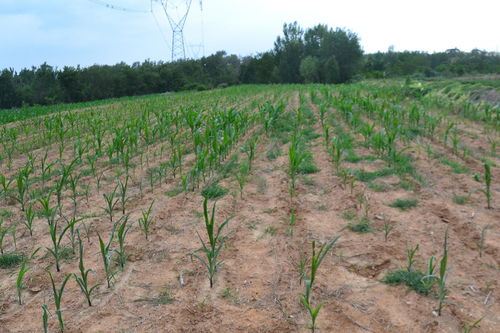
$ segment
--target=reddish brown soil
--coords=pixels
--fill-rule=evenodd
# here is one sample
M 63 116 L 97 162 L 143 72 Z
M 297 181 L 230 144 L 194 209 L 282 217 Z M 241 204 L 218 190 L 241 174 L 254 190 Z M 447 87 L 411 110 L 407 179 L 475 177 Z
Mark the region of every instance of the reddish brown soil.
M 309 316 L 298 300 L 305 289 L 299 278 L 298 263 L 303 256 L 310 255 L 311 242 L 315 240 L 322 244 L 342 234 L 333 251 L 328 254 L 319 269 L 313 294 L 313 304 L 324 303 L 318 319 L 319 332 L 459 332 L 463 325 L 484 318 L 477 332 L 499 332 L 500 322 L 499 284 L 500 270 L 500 205 L 498 180 L 493 185 L 493 209 L 486 209 L 483 193 L 475 191 L 466 205 L 457 205 L 451 200 L 455 194 L 467 194 L 482 187 L 468 175 L 453 173 L 437 160 L 428 156 L 422 148 L 429 143 L 434 151 L 454 159 L 448 149 L 426 139 L 420 147 L 416 143 L 411 150 L 418 171 L 429 185 L 419 187 L 413 192 L 401 189 L 399 177 L 393 176 L 377 179 L 388 188 L 383 192 L 375 192 L 359 181 L 353 190 L 343 186 L 319 138 L 311 144 L 314 160 L 320 171 L 301 179 L 293 204 L 297 209 L 298 219 L 292 235 L 288 223 L 290 208 L 287 144 L 281 147 L 282 155 L 272 162 L 266 157 L 269 141 L 261 137 L 251 178 L 240 198 L 234 177 L 220 183 L 232 192 L 218 201 L 216 219 L 219 223 L 234 215 L 228 227 L 229 239 L 220 254 L 224 262 L 216 277 L 215 286 L 210 290 L 205 268 L 197 261 L 191 261 L 189 254 L 200 246 L 196 231 L 203 235 L 202 200 L 199 191 L 183 193 L 171 198 L 164 193 L 178 187 L 178 180 L 171 178 L 151 190 L 146 184 L 142 199 L 138 187 L 133 186 L 127 209 L 135 222 L 154 198 L 154 231 L 147 242 L 135 223 L 126 241 L 130 258 L 123 272 L 118 270 L 114 287 L 99 286 L 92 307 L 88 307 L 74 279 L 69 281 L 63 297 L 63 311 L 67 332 L 308 332 Z M 42 251 L 25 277 L 24 304 L 18 306 L 15 284 L 17 269 L 0 269 L 0 332 L 41 332 L 42 304 L 48 303 L 52 314 L 49 320 L 50 332 L 58 330 L 49 278 L 46 272 L 53 260 Z M 407 248 L 420 243 L 417 266 L 423 270 L 429 256 L 441 256 L 445 229 L 449 228 L 449 302 L 440 318 L 432 314 L 438 304 L 434 297 L 420 295 L 402 286 L 388 286 L 381 281 L 389 271 L 405 265 Z M 85 265 L 97 272 L 91 275 L 92 283 L 105 281 L 96 235 L 98 231 L 106 240 L 112 227 L 104 212 L 102 193 L 109 193 L 115 185 L 114 173 L 110 168 L 105 175 L 109 180 L 99 193 L 93 190 L 88 201 L 80 199 L 79 214 L 96 215 L 85 222 L 90 231 L 90 241 L 85 240 Z M 366 234 L 357 234 L 346 229 L 347 221 L 341 215 L 348 210 L 363 215 L 356 196 L 363 192 L 369 201 L 368 216 L 377 230 Z M 44 219 L 36 219 L 33 239 L 19 226 L 17 250 L 29 252 L 37 246 L 50 246 Z M 419 202 L 416 208 L 404 212 L 388 206 L 396 198 L 417 198 Z M 78 271 L 78 260 L 64 260 L 61 273 L 54 274 L 58 286 L 65 274 Z M 398 223 L 388 239 L 384 241 L 381 216 Z M 483 257 L 478 256 L 479 233 L 485 224 L 489 225 Z M 345 165 L 368 170 L 379 169 L 386 162 L 374 161 Z M 475 173 L 482 173 L 482 165 L 474 158 L 463 162 Z M 11 202 L 4 206 L 13 210 L 12 221 L 21 219 L 20 210 Z M 466 143 L 472 152 L 483 145 L 469 139 Z M 160 296 L 166 293 L 173 299 L 168 304 L 160 304 Z M 24 164 L 25 159 L 21 156 L 14 162 L 13 169 Z M 299 102 L 297 93 L 291 99 L 290 107 L 296 107 Z M 146 171 L 136 170 L 134 180 L 140 179 Z M 15 248 L 11 238 L 7 236 L 7 250 Z M 493 179 L 500 179 L 498 168 L 493 168 Z M 477 127 L 479 140 L 484 140 L 482 129 Z M 71 211 L 71 204 L 68 199 L 64 209 Z M 359 156 L 370 152 L 359 148 Z M 89 175 L 84 181 L 95 182 Z

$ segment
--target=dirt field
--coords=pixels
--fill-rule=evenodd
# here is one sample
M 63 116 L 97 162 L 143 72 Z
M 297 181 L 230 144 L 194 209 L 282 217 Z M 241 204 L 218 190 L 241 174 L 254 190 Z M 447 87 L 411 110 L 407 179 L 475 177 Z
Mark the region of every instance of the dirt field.
M 213 168 L 193 191 L 182 191 L 181 178 L 170 170 L 150 185 L 151 168 L 168 161 L 172 151 L 166 138 L 141 147 L 145 156 L 134 156 L 125 208 L 132 226 L 125 241 L 128 258 L 123 270 L 113 261 L 114 280 L 108 289 L 97 235 L 108 241 L 113 224 L 106 213 L 103 194 L 110 194 L 124 176 L 122 166 L 106 163 L 105 153 L 98 164 L 103 180 L 97 191 L 96 180 L 85 161 L 75 169 L 82 174 L 80 184 L 88 184 L 88 196 L 80 185 L 75 216 L 86 218 L 77 225 L 83 238 L 85 267 L 95 270 L 89 276 L 90 284 L 103 283 L 94 291 L 90 308 L 74 277 L 70 278 L 62 296 L 62 313 L 66 332 L 309 332 L 310 316 L 299 300 L 306 290 L 300 263 L 311 256 L 311 243 L 325 244 L 340 234 L 339 239 L 319 267 L 311 297 L 313 305 L 324 303 L 316 322 L 318 332 L 460 332 L 465 324 L 484 318 L 474 332 L 499 332 L 500 322 L 500 185 L 499 154 L 488 142 L 498 139 L 498 130 L 485 123 L 447 114 L 457 120 L 455 138 L 467 154 L 443 143 L 444 121 L 437 127 L 435 136 L 418 135 L 410 140 L 397 140 L 397 147 L 410 157 L 416 178 L 408 173 L 389 172 L 364 180 L 356 170 L 374 173 L 392 167 L 343 119 L 335 103 L 327 104 L 326 123 L 330 124 L 330 139 L 345 131 L 353 137 L 352 159 L 343 154 L 341 169 L 352 172 L 346 181 L 332 160 L 320 120 L 321 104 L 309 92 L 317 90 L 318 100 L 325 101 L 338 95 L 335 87 L 326 95 L 316 86 L 292 86 L 245 93 L 235 91 L 219 104 L 248 109 L 249 114 L 256 113 L 266 100 L 275 105 L 281 100 L 287 100 L 285 114 L 301 108 L 307 109 L 305 144 L 317 170 L 298 175 L 296 190 L 290 193 L 289 153 L 291 132 L 283 131 L 278 135 L 267 135 L 259 119 L 240 135 L 223 161 Z M 56 272 L 53 258 L 44 247 L 52 247 L 46 220 L 41 212 L 34 218 L 33 237 L 21 223 L 26 217 L 18 202 L 5 195 L 0 201 L 4 225 L 16 226 L 16 243 L 10 231 L 5 235 L 3 252 L 30 255 L 37 247 L 43 247 L 27 265 L 32 268 L 24 275 L 23 304 L 19 306 L 16 285 L 20 264 L 0 270 L 0 332 L 42 332 L 42 305 L 47 304 L 50 311 L 48 325 L 51 333 L 59 330 L 50 278 L 47 271 L 52 272 L 58 289 L 67 273 L 78 273 L 79 253 L 69 250 L 61 261 L 61 272 Z M 419 244 L 415 267 L 424 273 L 430 257 L 434 255 L 439 269 L 446 229 L 448 233 L 447 302 L 441 315 L 437 316 L 436 288 L 428 295 L 420 294 L 403 285 L 394 286 L 383 282 L 388 274 L 407 267 L 407 250 Z M 228 237 L 220 252 L 221 265 L 210 288 L 206 268 L 189 254 L 201 246 L 197 233 L 205 238 L 201 190 L 215 181 L 229 192 L 216 200 L 216 225 L 233 216 L 224 232 Z M 242 148 L 251 137 L 259 137 L 248 180 L 240 194 L 235 172 L 247 157 Z M 39 167 L 33 174 L 30 201 L 37 212 L 42 209 L 40 200 L 61 176 L 56 172 L 42 185 Z M 32 136 L 19 138 L 40 158 L 48 151 L 48 161 L 59 161 L 58 144 L 44 145 L 33 131 Z M 11 194 L 16 195 L 17 175 L 29 159 L 20 149 L 14 154 L 10 171 L 4 158 L 0 173 L 13 180 Z M 154 199 L 152 232 L 147 240 L 139 228 L 138 220 Z M 70 188 L 65 187 L 61 212 L 56 215 L 62 227 L 74 211 Z M 486 208 L 483 157 L 492 165 L 492 209 Z M 102 106 L 93 116 L 106 120 L 107 111 L 112 117 L 128 119 L 129 113 L 120 114 L 120 104 L 107 108 Z M 74 158 L 74 138 L 68 138 L 62 158 L 66 165 Z M 184 173 L 195 164 L 196 158 L 192 149 L 187 149 L 182 160 Z M 389 206 L 398 199 L 416 199 L 416 206 L 404 210 Z M 161 106 L 168 112 L 191 102 L 189 96 Z M 192 146 L 192 134 L 186 125 L 179 137 L 187 148 Z M 349 226 L 358 221 L 367 221 L 367 233 L 354 232 Z M 220 96 L 196 93 L 200 100 L 220 100 Z M 114 209 L 114 221 L 123 216 L 119 202 Z M 462 173 L 454 173 L 449 161 L 464 167 Z M 126 105 L 123 110 L 144 110 L 144 105 Z M 62 240 L 63 247 L 71 249 L 70 240 L 67 233 Z M 384 240 L 384 223 L 394 227 Z M 52 207 L 56 206 L 55 192 L 50 199 Z M 72 127 L 84 126 L 78 121 Z M 111 247 L 119 247 L 115 239 Z

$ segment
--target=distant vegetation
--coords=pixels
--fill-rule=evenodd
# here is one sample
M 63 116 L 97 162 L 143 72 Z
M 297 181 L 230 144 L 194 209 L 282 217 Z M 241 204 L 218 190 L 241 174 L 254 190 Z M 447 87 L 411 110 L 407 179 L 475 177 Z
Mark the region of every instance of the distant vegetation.
M 242 58 L 222 51 L 197 60 L 183 60 L 170 63 L 147 61 L 130 65 L 123 63 L 112 65 L 94 65 L 86 68 L 74 67 L 55 68 L 45 63 L 39 66 L 20 70 L 6 69 L 0 72 L 0 109 L 15 108 L 23 106 L 81 102 L 170 91 L 191 90 L 202 90 L 239 84 L 258 83 L 344 83 L 359 78 L 381 78 L 410 75 L 423 77 L 444 76 L 457 76 L 467 74 L 500 74 L 500 54 L 476 50 L 465 52 L 455 49 L 433 54 L 422 52 L 381 52 L 363 55 L 358 36 L 351 31 L 338 28 L 334 30 L 325 25 L 320 25 L 304 30 L 296 22 L 284 25 L 282 36 L 277 37 L 272 50 L 259 54 Z

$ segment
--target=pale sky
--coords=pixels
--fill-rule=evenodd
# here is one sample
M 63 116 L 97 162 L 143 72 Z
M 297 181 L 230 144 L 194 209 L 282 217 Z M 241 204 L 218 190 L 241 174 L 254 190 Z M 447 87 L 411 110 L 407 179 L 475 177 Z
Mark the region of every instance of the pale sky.
M 334 27 L 348 28 L 359 35 L 364 52 L 386 51 L 392 44 L 396 51 L 415 50 L 434 52 L 454 48 L 469 51 L 474 48 L 500 52 L 500 0 L 424 0 L 416 1 L 394 0 L 253 0 L 249 1 L 231 0 L 204 0 L 202 12 L 198 0 L 193 0 L 184 31 L 188 57 L 197 57 L 221 50 L 242 56 L 251 55 L 271 49 L 276 38 L 281 33 L 283 23 L 296 21 L 305 28 L 321 23 Z M 150 0 L 0 0 L 0 69 L 12 67 L 18 69 L 46 62 L 60 68 L 66 65 L 114 64 L 121 61 L 130 63 L 147 59 L 170 61 L 171 31 L 165 16 L 158 4 L 153 6 L 153 15 L 150 10 Z M 145 12 L 128 12 L 107 8 L 102 3 Z M 204 40 L 204 50 L 199 46 Z

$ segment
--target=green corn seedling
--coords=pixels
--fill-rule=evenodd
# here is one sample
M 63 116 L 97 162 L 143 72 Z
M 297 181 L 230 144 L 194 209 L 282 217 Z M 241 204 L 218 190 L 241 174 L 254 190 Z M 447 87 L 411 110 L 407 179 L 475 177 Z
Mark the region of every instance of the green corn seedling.
M 491 169 L 489 164 L 488 163 L 484 163 L 484 172 L 485 184 L 486 188 L 484 190 L 480 190 L 485 194 L 487 201 L 487 208 L 490 209 L 492 208 L 491 203 L 491 179 L 492 181 L 491 173 Z
M 111 286 L 111 282 L 114 276 L 112 270 L 111 263 L 112 249 L 110 248 L 116 231 L 117 223 L 115 223 L 111 232 L 111 234 L 108 242 L 104 243 L 99 233 L 98 234 L 99 243 L 101 256 L 103 263 L 107 285 L 109 289 Z
M 319 267 L 325 256 L 334 245 L 341 236 L 336 236 L 330 243 L 322 245 L 316 253 L 316 244 L 314 240 L 312 243 L 312 254 L 310 262 L 310 274 L 305 280 L 306 286 L 306 290 L 305 295 L 301 295 L 300 300 L 309 313 L 311 318 L 311 331 L 314 332 L 317 327 L 316 324 L 317 317 L 321 308 L 322 308 L 323 304 L 321 303 L 314 308 L 311 304 L 311 291 L 313 288 L 316 276 L 317 271 Z
M 84 249 L 82 241 L 78 232 L 79 252 L 79 266 L 80 276 L 73 272 L 75 279 L 86 299 L 89 306 L 92 306 L 91 297 L 94 290 L 103 283 L 98 283 L 92 286 L 89 285 L 89 273 L 96 273 L 90 269 L 86 269 L 84 265 Z
M 141 213 L 142 216 L 139 218 L 138 223 L 140 228 L 144 234 L 147 241 L 150 233 L 151 223 L 152 225 L 153 220 L 151 216 L 153 204 L 154 204 L 154 200 L 153 200 L 147 210 L 142 210 Z
M 412 271 L 413 267 L 416 263 L 415 255 L 419 248 L 419 244 L 418 244 L 414 247 L 416 248 L 411 248 L 407 249 L 407 271 L 410 272 Z
M 129 215 L 125 215 L 116 223 L 118 223 L 117 234 L 117 238 L 119 246 L 119 250 L 114 250 L 117 254 L 117 260 L 120 267 L 123 271 L 126 261 L 127 261 L 127 254 L 125 251 L 125 239 L 132 225 L 128 224 L 129 219 Z
M 462 331 L 464 333 L 472 333 L 473 330 L 478 327 L 483 318 L 480 318 L 480 319 L 471 324 L 467 323 L 464 324 Z
M 55 260 L 56 268 L 57 272 L 60 272 L 60 268 L 61 250 L 62 249 L 61 244 L 64 236 L 68 230 L 73 227 L 78 220 L 74 220 L 70 221 L 62 231 L 58 235 L 58 222 L 59 221 L 55 220 L 49 224 L 49 231 L 52 243 L 52 248 L 46 247 L 47 251 L 53 256 Z
M 43 304 L 42 307 L 42 325 L 44 333 L 48 333 L 48 324 L 49 312 L 47 304 Z
M 120 199 L 116 198 L 116 193 L 118 186 L 118 184 L 110 194 L 103 194 L 104 200 L 105 198 L 106 204 L 105 211 L 108 215 L 111 223 L 113 223 L 113 212 L 115 208 L 119 201 L 119 200 Z
M 3 226 L 4 220 L 0 218 L 0 254 L 4 255 L 4 246 L 3 244 L 5 236 L 8 234 L 9 230 L 9 228 Z
M 208 242 L 205 242 L 199 234 L 197 234 L 203 246 L 191 253 L 191 257 L 197 258 L 207 269 L 209 277 L 210 287 L 211 289 L 213 287 L 215 274 L 222 263 L 223 262 L 218 260 L 219 253 L 227 237 L 221 235 L 224 228 L 232 218 L 229 218 L 215 230 L 215 212 L 216 204 L 214 203 L 210 217 L 209 218 L 207 204 L 209 199 L 205 198 L 203 203 L 205 226 L 208 238 Z M 199 255 L 196 253 L 201 253 L 205 255 L 206 259 Z
M 129 178 L 130 177 L 126 176 L 124 184 L 120 179 L 119 182 L 118 186 L 119 190 L 119 197 L 121 205 L 122 213 L 124 216 L 125 214 L 125 208 L 126 204 L 129 199 L 127 196 L 127 193 Z
M 25 215 L 26 219 L 21 222 L 28 230 L 31 238 L 32 235 L 33 237 L 33 224 L 35 216 L 35 213 L 33 209 L 33 205 L 30 203 L 28 206 L 28 207 L 25 212 Z
M 56 315 L 57 315 L 61 332 L 64 332 L 64 324 L 62 315 L 61 302 L 64 289 L 67 283 L 71 276 L 70 272 L 66 275 L 58 291 L 55 285 L 55 282 L 51 273 L 49 272 L 48 272 L 50 277 L 53 291 L 54 299 L 56 310 Z
M 23 283 L 24 275 L 32 268 L 28 266 L 30 261 L 34 258 L 36 254 L 41 248 L 37 248 L 32 254 L 29 258 L 25 258 L 22 263 L 21 266 L 20 270 L 18 273 L 16 281 L 16 286 L 18 298 L 18 304 L 22 306 L 22 293 L 24 286 L 24 281 Z
M 440 262 L 439 275 L 437 278 L 438 290 L 438 310 L 437 312 L 440 317 L 442 309 L 446 301 L 446 297 L 449 293 L 449 291 L 446 287 L 447 271 L 448 251 L 447 249 L 448 233 L 448 228 L 445 232 L 444 245 L 443 244 L 444 251 L 443 256 Z

